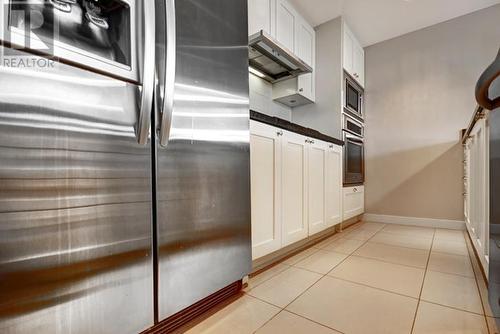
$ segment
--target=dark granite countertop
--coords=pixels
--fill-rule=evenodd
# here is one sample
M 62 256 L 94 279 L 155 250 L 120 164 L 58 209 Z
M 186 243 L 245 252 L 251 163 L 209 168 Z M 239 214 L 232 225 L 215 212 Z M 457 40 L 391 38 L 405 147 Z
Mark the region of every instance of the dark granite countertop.
M 271 116 L 252 110 L 250 110 L 250 119 L 273 126 L 289 131 L 320 140 L 332 143 L 340 146 L 344 146 L 344 141 L 324 134 L 316 130 L 310 128 L 304 127 L 295 123 L 290 122 L 280 118 Z

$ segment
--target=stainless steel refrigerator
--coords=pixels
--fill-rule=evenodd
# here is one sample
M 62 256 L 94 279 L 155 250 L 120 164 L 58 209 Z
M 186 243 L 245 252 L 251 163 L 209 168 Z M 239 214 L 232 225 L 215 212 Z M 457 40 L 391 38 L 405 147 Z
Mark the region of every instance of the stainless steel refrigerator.
M 138 333 L 179 314 L 187 308 L 240 279 L 251 270 L 250 225 L 247 5 L 245 0 L 77 0 L 0 0 L 0 213 L 0 333 Z

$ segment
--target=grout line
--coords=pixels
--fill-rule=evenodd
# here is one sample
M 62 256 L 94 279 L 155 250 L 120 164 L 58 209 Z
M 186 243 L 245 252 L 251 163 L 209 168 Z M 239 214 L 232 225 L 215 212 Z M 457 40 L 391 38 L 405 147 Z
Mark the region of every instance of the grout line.
M 421 299 L 421 301 L 426 303 L 431 304 L 437 305 L 442 307 L 451 309 L 479 316 L 484 316 L 484 314 L 471 311 L 462 309 L 457 307 L 443 304 L 437 302 L 431 301 L 425 299 Z
M 363 258 L 377 261 L 392 264 L 399 265 L 412 268 L 420 269 L 422 270 L 426 270 L 426 268 L 414 266 L 411 265 L 398 263 L 392 262 L 378 258 L 373 258 L 357 254 L 353 254 L 353 256 L 359 257 Z M 428 253 L 430 254 L 430 250 Z
M 425 269 L 419 296 L 418 299 L 417 306 L 415 312 L 415 314 L 410 333 L 413 333 L 419 308 L 421 301 L 421 297 L 423 290 L 425 282 L 428 267 L 432 251 L 434 240 L 436 234 L 436 230 L 434 227 L 434 231 L 433 235 L 430 249 L 428 254 L 427 263 Z
M 283 269 L 283 270 L 276 273 L 272 275 L 266 279 L 254 286 L 248 289 L 248 291 L 250 291 L 264 283 L 278 275 L 289 269 L 293 266 L 285 263 L 277 263 L 279 264 L 275 265 L 264 271 L 255 276 L 254 277 L 258 277 L 260 275 L 264 273 L 268 270 L 270 270 L 280 264 L 285 266 L 288 267 Z M 251 279 L 250 277 L 251 280 L 253 277 Z

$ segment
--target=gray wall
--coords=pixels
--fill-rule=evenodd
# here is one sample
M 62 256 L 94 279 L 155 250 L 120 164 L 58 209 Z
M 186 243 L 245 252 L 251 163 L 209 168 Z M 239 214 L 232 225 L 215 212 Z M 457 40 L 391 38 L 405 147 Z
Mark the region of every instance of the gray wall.
M 462 151 L 459 142 L 459 130 L 466 127 L 475 107 L 474 90 L 475 83 L 480 74 L 494 59 L 500 45 L 500 4 L 492 7 L 365 48 L 366 74 L 366 213 L 442 219 L 463 220 L 462 177 Z
M 316 76 L 316 103 L 294 108 L 292 111 L 292 121 L 301 125 L 312 128 L 319 131 L 334 137 L 341 139 L 341 100 L 342 78 L 342 52 L 341 48 L 342 30 L 341 31 L 342 23 L 341 18 L 339 17 L 316 27 L 316 62 L 315 66 Z

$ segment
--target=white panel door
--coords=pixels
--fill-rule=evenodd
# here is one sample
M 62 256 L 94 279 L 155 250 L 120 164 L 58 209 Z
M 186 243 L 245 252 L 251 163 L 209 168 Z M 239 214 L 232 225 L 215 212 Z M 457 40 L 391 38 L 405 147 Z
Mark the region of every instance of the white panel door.
M 364 87 L 364 71 L 364 50 L 359 44 L 355 43 L 353 49 L 353 72 L 352 74 L 358 83 L 363 87 Z
M 343 219 L 344 221 L 351 218 L 364 213 L 364 186 L 357 186 L 355 187 L 343 188 Z
M 314 102 L 315 100 L 315 77 L 314 73 L 315 63 L 315 30 L 303 19 L 298 17 L 296 45 L 297 47 L 296 55 L 313 68 L 313 73 L 306 74 L 298 76 L 298 87 L 299 93 Z
M 307 213 L 309 229 L 309 235 L 312 235 L 321 231 L 328 227 L 325 217 L 325 188 L 326 164 L 328 145 L 327 143 L 316 139 L 311 139 L 307 152 L 307 187 L 306 191 L 307 195 Z
M 272 20 L 275 10 L 276 0 L 248 0 L 248 23 L 249 35 L 255 34 L 261 30 L 263 30 L 272 36 L 274 36 L 274 29 L 272 25 L 273 20 Z
M 308 226 L 305 211 L 305 204 L 306 153 L 306 146 L 305 137 L 285 130 L 282 140 L 282 228 L 283 246 L 285 246 L 305 238 L 308 236 Z
M 354 57 L 353 52 L 354 42 L 355 44 L 354 38 L 349 29 L 345 24 L 343 28 L 344 29 L 343 36 L 343 66 L 346 71 L 351 75 L 353 75 L 354 64 L 353 59 Z
M 326 157 L 326 171 L 325 186 L 326 190 L 325 213 L 325 217 L 327 226 L 332 226 L 342 222 L 342 179 L 343 175 L 342 166 L 342 147 L 334 144 L 329 144 L 329 146 Z
M 294 53 L 296 50 L 295 45 L 295 41 L 297 22 L 297 14 L 294 8 L 289 4 L 287 0 L 277 0 L 276 9 L 276 39 L 287 48 Z
M 250 151 L 251 163 L 251 204 L 252 226 L 252 258 L 255 259 L 273 252 L 281 248 L 282 239 L 281 236 L 280 202 L 281 170 L 281 155 L 280 130 L 273 127 L 257 122 L 251 121 Z

